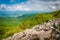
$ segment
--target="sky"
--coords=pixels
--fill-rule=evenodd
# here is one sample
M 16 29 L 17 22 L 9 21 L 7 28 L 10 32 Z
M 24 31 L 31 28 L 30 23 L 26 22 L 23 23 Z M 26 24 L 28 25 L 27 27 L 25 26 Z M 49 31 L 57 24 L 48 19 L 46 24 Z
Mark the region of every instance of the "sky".
M 0 0 L 0 11 L 52 11 L 59 10 L 60 8 L 60 0 Z

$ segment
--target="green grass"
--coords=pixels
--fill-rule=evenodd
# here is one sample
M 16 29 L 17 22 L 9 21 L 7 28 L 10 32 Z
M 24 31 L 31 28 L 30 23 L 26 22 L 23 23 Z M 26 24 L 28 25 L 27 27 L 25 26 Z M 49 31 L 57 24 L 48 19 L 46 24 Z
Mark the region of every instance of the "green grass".
M 48 21 L 49 20 L 60 17 L 60 11 L 56 11 L 54 12 L 44 13 L 36 14 L 32 14 L 28 15 L 30 14 L 26 15 L 21 16 L 23 17 L 12 18 L 4 17 L 0 17 L 0 40 L 1 40 L 8 37 L 13 35 L 15 33 L 23 31 L 28 28 L 31 28 L 35 25 L 37 25 Z

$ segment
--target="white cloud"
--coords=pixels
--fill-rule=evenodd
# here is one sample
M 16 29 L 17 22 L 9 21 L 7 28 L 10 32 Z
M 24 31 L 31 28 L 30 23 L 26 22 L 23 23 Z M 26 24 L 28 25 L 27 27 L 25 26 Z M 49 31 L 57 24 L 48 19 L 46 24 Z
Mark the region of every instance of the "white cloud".
M 17 4 L 9 6 L 5 4 L 1 4 L 0 7 L 0 12 L 1 10 L 12 11 L 42 11 L 55 10 L 60 9 L 59 5 L 60 7 L 60 1 L 59 0 L 55 1 L 50 1 L 46 2 L 48 1 L 35 0 L 28 0 L 28 1 Z M 12 2 L 15 0 L 10 0 Z
M 5 4 L 1 4 L 0 7 L 0 11 L 10 11 L 14 10 L 12 6 L 8 6 Z
M 3 5 L 0 5 L 0 11 L 1 9 L 4 10 L 7 6 L 5 4 L 1 4 Z

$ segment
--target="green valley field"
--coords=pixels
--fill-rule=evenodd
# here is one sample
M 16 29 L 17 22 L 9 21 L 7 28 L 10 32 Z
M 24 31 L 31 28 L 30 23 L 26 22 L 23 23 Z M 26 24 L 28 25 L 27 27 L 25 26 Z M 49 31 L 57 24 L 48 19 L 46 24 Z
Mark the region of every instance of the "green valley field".
M 32 28 L 34 26 L 48 21 L 52 19 L 59 18 L 60 18 L 60 10 L 58 11 L 51 12 L 45 13 L 40 13 L 36 14 L 38 13 L 34 14 L 27 14 L 22 16 L 14 17 L 1 17 L 0 15 L 0 40 L 1 40 L 8 37 L 13 35 L 15 33 L 23 31 L 28 28 Z M 59 26 L 59 28 L 60 28 L 60 27 Z

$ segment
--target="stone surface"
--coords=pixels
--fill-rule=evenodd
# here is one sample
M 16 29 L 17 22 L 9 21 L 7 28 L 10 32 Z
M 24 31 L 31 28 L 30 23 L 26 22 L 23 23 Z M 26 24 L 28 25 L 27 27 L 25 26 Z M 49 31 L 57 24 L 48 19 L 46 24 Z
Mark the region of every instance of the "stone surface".
M 17 33 L 15 34 L 11 37 L 4 39 L 7 40 L 60 40 L 60 30 L 56 27 L 60 26 L 60 18 L 56 18 L 58 19 L 51 20 L 46 23 L 46 22 L 43 24 L 34 26 L 32 29 L 27 29 L 23 32 Z

